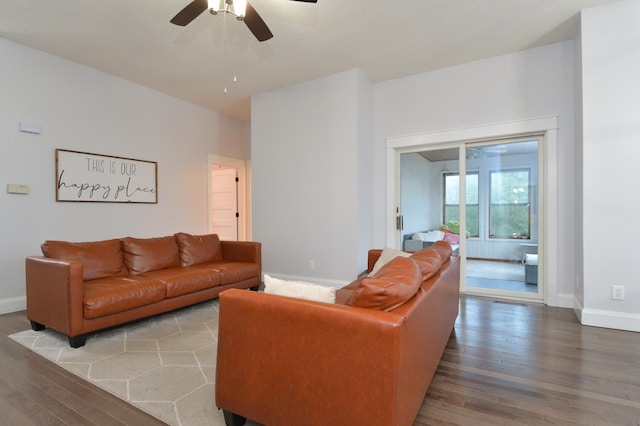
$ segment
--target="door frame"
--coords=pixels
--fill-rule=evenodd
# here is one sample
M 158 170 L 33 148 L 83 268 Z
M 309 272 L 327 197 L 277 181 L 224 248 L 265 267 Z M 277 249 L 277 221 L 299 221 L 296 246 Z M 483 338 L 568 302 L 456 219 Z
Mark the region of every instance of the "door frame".
M 540 193 L 540 234 L 544 242 L 544 250 L 540 250 L 538 275 L 542 277 L 545 288 L 543 292 L 545 305 L 559 306 L 558 293 L 558 227 L 559 223 L 557 198 L 558 194 L 557 184 L 558 176 L 557 145 L 558 116 L 548 117 L 437 132 L 386 138 L 387 212 L 387 247 L 400 248 L 400 235 L 396 230 L 396 208 L 399 204 L 400 188 L 400 153 L 414 151 L 420 147 L 431 148 L 459 144 L 463 147 L 465 143 L 490 139 L 511 138 L 535 134 L 544 136 L 544 143 L 539 153 L 539 169 L 544 178 Z M 460 167 L 466 167 L 463 154 Z M 463 257 L 465 249 L 464 243 L 461 247 Z M 465 273 L 463 264 L 461 275 Z
M 250 166 L 247 161 L 233 158 L 210 154 L 208 155 L 207 170 L 207 229 L 210 229 L 212 219 L 209 208 L 211 199 L 212 187 L 212 178 L 211 174 L 212 166 L 219 165 L 231 167 L 237 170 L 238 182 L 238 195 L 237 193 L 239 219 L 238 220 L 238 241 L 246 241 L 251 239 L 251 212 L 249 200 L 250 198 Z

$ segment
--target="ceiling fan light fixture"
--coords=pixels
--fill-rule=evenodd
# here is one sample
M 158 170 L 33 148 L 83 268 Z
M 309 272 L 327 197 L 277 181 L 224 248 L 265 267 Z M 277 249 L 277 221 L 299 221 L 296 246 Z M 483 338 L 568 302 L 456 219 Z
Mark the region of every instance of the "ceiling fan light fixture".
M 208 0 L 208 4 L 207 8 L 210 14 L 215 15 L 217 15 L 218 12 L 221 5 L 221 4 L 220 0 Z
M 246 12 L 246 4 L 247 4 L 246 0 L 234 0 L 233 3 L 233 13 L 236 17 L 239 20 L 243 20 L 245 16 Z
M 229 13 L 235 16 L 238 20 L 243 21 L 259 42 L 270 40 L 273 36 L 267 25 L 258 13 L 247 0 L 193 0 L 169 21 L 173 24 L 184 27 L 190 23 L 202 13 L 208 10 L 210 14 L 215 15 L 219 13 Z M 301 2 L 316 3 L 318 0 L 292 0 Z
M 246 14 L 247 2 L 246 0 L 207 0 L 207 8 L 210 14 L 215 15 L 219 13 L 228 13 L 233 15 L 240 21 L 244 20 Z

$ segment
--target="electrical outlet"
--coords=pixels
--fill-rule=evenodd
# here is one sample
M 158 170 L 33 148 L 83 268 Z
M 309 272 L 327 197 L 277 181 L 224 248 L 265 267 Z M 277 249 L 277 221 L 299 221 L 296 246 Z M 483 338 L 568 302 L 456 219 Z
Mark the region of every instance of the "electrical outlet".
M 613 285 L 611 288 L 612 292 L 610 297 L 614 300 L 617 300 L 624 301 L 625 297 L 625 290 L 624 286 Z
M 308 263 L 308 269 L 311 270 L 315 270 L 315 261 L 313 260 L 309 260 Z

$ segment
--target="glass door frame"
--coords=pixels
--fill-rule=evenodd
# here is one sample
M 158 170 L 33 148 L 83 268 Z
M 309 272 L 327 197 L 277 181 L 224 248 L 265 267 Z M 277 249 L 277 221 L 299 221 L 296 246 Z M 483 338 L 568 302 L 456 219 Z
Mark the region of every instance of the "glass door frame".
M 517 138 L 542 135 L 538 152 L 539 182 L 539 208 L 540 244 L 545 246 L 540 248 L 538 273 L 539 281 L 544 287 L 541 297 L 543 302 L 552 306 L 559 306 L 558 300 L 561 296 L 558 292 L 558 232 L 557 179 L 557 116 L 537 119 L 520 121 L 440 132 L 390 138 L 386 138 L 387 196 L 387 247 L 401 248 L 401 232 L 396 229 L 397 208 L 400 204 L 400 155 L 404 153 L 455 147 L 459 149 L 460 170 L 466 170 L 465 148 L 467 143 L 476 143 L 481 141 Z M 461 199 L 461 233 L 466 229 L 465 217 L 466 213 L 465 203 Z M 461 241 L 460 254 L 464 261 L 466 257 L 466 241 Z M 461 267 L 461 277 L 466 277 L 466 268 L 463 260 Z M 464 179 L 461 180 L 460 194 L 465 194 Z M 461 291 L 466 291 L 465 279 L 461 279 Z
M 460 168 L 460 174 L 466 176 L 467 149 L 474 149 L 536 140 L 537 144 L 536 187 L 536 199 L 534 203 L 537 212 L 536 237 L 539 261 L 538 266 L 537 292 L 529 292 L 509 290 L 503 290 L 495 288 L 476 287 L 467 285 L 467 262 L 466 249 L 463 256 L 461 252 L 461 291 L 467 294 L 483 296 L 493 296 L 502 298 L 531 301 L 542 301 L 546 292 L 544 269 L 545 236 L 543 218 L 544 206 L 544 182 L 543 155 L 545 143 L 545 138 L 543 134 L 534 134 L 505 139 L 504 138 L 464 143 L 464 152 Z M 461 224 L 466 216 L 466 203 L 462 201 L 466 195 L 466 188 L 463 193 L 462 185 L 466 184 L 466 179 L 460 179 L 461 186 L 460 191 L 461 195 L 460 206 Z M 488 229 L 483 231 L 482 237 L 489 238 L 490 233 Z M 490 217 L 484 217 L 484 226 L 489 226 Z M 485 172 L 499 170 L 490 166 Z M 507 170 L 520 167 L 511 166 L 504 169 Z M 490 203 L 487 193 L 485 203 Z M 485 213 L 489 214 L 490 209 L 486 207 L 487 211 Z M 466 232 L 466 220 L 464 228 Z M 521 267 L 525 268 L 524 262 Z M 464 170 L 462 165 L 464 162 Z

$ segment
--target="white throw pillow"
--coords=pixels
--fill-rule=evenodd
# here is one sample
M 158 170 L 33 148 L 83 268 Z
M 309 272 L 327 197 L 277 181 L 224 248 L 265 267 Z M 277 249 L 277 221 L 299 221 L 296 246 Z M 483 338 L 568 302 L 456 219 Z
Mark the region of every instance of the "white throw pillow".
M 443 231 L 437 230 L 433 230 L 425 233 L 417 233 L 413 234 L 412 239 L 416 240 L 420 240 L 428 242 L 435 242 L 443 239 L 445 234 Z
M 384 248 L 380 256 L 376 262 L 374 266 L 372 272 L 371 270 L 367 277 L 373 277 L 377 273 L 379 269 L 394 258 L 399 256 L 406 257 L 411 257 L 412 253 L 405 252 L 401 250 L 389 248 Z
M 336 291 L 335 287 L 330 287 L 298 281 L 288 281 L 275 278 L 265 274 L 264 277 L 264 293 L 297 298 L 334 304 L 335 303 Z

